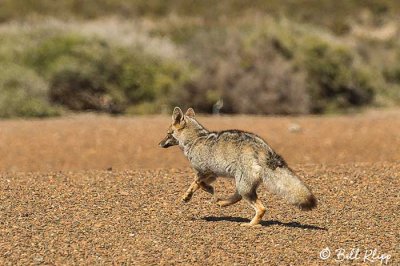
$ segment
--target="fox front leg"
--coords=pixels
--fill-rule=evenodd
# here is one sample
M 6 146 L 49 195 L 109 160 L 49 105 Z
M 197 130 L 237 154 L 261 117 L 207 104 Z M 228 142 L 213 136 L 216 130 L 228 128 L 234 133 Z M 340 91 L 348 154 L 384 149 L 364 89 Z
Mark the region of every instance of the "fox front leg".
M 243 197 L 236 192 L 228 198 L 224 199 L 217 198 L 216 202 L 220 207 L 226 207 L 234 204 L 238 202 L 242 199 L 242 198 Z
M 214 195 L 214 187 L 210 185 L 210 184 L 216 180 L 216 176 L 210 176 L 199 183 L 201 189 L 211 194 L 212 195 Z
M 190 186 L 182 198 L 183 201 L 186 202 L 190 201 L 195 191 L 196 191 L 200 188 L 205 191 L 211 194 L 214 194 L 214 188 L 209 184 L 216 180 L 216 176 L 209 176 L 198 173 L 197 172 L 196 178 L 191 184 Z
M 187 202 L 191 199 L 195 191 L 197 191 L 200 187 L 200 186 L 199 182 L 195 180 L 196 181 L 193 181 L 188 189 L 185 193 L 182 198 L 182 201 Z

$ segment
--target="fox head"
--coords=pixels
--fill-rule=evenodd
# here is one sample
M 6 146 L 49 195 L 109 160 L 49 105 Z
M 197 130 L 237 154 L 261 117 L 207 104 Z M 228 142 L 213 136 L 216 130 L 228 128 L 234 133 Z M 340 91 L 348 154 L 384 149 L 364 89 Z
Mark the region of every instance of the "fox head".
M 172 122 L 167 131 L 167 135 L 158 145 L 163 148 L 167 148 L 172 146 L 179 145 L 183 146 L 186 143 L 197 136 L 200 130 L 205 130 L 195 119 L 195 111 L 191 108 L 188 109 L 184 115 L 182 111 L 179 107 L 175 107 L 173 111 L 172 118 Z

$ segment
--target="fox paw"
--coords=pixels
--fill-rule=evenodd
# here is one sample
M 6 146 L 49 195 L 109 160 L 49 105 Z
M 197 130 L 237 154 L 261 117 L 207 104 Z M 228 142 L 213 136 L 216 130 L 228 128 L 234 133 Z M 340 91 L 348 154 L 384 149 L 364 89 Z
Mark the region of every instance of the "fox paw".
M 223 207 L 224 206 L 223 202 L 224 200 L 220 198 L 216 198 L 214 201 L 219 207 Z
M 186 194 L 182 197 L 182 201 L 185 202 L 189 202 L 191 199 L 193 194 Z
M 244 223 L 241 223 L 240 226 L 245 227 L 251 227 L 256 228 L 261 227 L 261 224 L 257 223 L 259 224 Z

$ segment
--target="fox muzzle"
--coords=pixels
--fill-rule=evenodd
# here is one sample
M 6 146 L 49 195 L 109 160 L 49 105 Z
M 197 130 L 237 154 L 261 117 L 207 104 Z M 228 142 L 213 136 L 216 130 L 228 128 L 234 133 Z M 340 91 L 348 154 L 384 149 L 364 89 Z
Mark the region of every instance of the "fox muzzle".
M 159 146 L 163 148 L 167 148 L 173 146 L 178 145 L 178 141 L 171 135 L 167 135 L 159 144 Z

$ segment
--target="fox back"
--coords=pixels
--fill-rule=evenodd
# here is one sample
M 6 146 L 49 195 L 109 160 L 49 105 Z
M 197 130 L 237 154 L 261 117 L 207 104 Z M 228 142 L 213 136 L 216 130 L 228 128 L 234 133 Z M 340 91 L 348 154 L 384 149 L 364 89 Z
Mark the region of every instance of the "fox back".
M 171 146 L 178 145 L 183 150 L 185 155 L 195 170 L 203 172 L 212 172 L 221 176 L 234 177 L 239 171 L 244 171 L 246 167 L 255 168 L 258 166 L 267 166 L 272 169 L 278 167 L 282 167 L 287 165 L 283 158 L 279 155 L 261 138 L 255 134 L 239 130 L 230 130 L 215 132 L 211 132 L 207 130 L 195 119 L 193 110 L 189 109 L 185 115 L 178 114 L 173 116 L 173 121 L 168 130 L 166 138 L 159 145 L 166 148 Z

